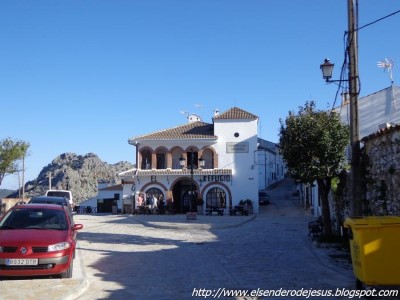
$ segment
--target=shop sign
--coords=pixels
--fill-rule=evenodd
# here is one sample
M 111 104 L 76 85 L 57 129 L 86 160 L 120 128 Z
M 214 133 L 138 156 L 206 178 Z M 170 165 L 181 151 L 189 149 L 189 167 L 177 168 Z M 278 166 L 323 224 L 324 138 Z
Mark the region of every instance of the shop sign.
M 223 182 L 227 182 L 231 181 L 231 175 L 204 175 L 202 179 L 203 182 L 216 182 L 214 181 Z
M 227 142 L 226 145 L 226 152 L 229 153 L 249 153 L 249 143 L 247 142 L 233 143 L 235 142 Z

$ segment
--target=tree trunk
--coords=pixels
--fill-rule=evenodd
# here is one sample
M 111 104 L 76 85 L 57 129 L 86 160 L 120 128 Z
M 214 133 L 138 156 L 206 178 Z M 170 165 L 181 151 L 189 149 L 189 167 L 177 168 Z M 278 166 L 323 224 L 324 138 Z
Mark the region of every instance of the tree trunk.
M 321 199 L 322 209 L 323 227 L 324 235 L 329 236 L 333 235 L 332 234 L 332 230 L 330 214 L 329 198 L 328 198 L 331 186 L 331 178 L 327 178 L 323 179 L 318 179 L 317 181 L 320 195 Z

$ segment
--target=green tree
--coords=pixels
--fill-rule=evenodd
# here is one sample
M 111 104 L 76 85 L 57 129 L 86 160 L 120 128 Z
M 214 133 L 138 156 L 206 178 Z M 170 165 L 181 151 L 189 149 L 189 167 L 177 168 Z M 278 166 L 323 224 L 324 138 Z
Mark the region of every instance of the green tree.
M 343 168 L 345 163 L 345 149 L 349 142 L 349 127 L 341 123 L 339 115 L 335 112 L 318 110 L 317 111 L 315 101 L 305 102 L 305 107 L 299 107 L 298 115 L 290 111 L 285 121 L 280 120 L 281 126 L 280 128 L 279 139 L 280 152 L 284 159 L 287 165 L 289 174 L 303 183 L 307 183 L 311 184 L 317 181 L 322 207 L 322 215 L 324 223 L 324 235 L 331 235 L 332 231 L 329 202 L 328 196 L 331 188 L 332 179 L 338 175 Z
M 11 138 L 7 138 L 0 141 L 0 187 L 3 180 L 6 175 L 14 173 L 18 171 L 19 164 L 19 160 L 23 159 L 27 154 L 28 149 L 30 145 L 26 142 L 19 140 L 12 140 Z

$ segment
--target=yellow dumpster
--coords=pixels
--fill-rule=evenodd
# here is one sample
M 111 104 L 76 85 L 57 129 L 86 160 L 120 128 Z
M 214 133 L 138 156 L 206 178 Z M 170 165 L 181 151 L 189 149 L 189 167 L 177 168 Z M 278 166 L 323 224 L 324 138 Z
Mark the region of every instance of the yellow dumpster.
M 394 216 L 375 216 L 371 217 L 363 217 L 347 218 L 344 223 L 344 227 L 349 229 L 350 247 L 352 261 L 353 271 L 357 280 L 357 287 L 360 288 L 364 285 L 374 286 L 395 285 L 400 285 L 400 217 Z

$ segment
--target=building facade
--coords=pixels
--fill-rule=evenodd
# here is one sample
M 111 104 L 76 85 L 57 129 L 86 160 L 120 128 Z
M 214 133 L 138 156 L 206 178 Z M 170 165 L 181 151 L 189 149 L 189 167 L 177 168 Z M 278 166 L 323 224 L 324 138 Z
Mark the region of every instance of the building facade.
M 267 189 L 270 185 L 280 180 L 284 179 L 286 172 L 286 166 L 281 155 L 279 153 L 278 149 L 278 145 L 272 142 L 268 141 L 258 138 L 258 147 L 257 151 L 256 160 L 258 168 L 259 178 L 259 190 L 263 190 Z
M 123 206 L 132 205 L 133 208 L 144 205 L 151 207 L 160 205 L 173 207 L 176 213 L 184 213 L 196 210 L 201 213 L 210 208 L 218 208 L 226 213 L 242 200 L 251 200 L 253 204 L 253 212 L 258 213 L 258 190 L 259 186 L 258 171 L 255 158 L 257 150 L 258 122 L 258 117 L 237 107 L 234 107 L 222 113 L 214 113 L 213 123 L 207 123 L 200 121 L 196 118 L 189 118 L 189 123 L 177 127 L 135 137 L 129 139 L 129 144 L 135 147 L 137 164 L 135 168 L 119 174 L 123 185 Z
M 121 184 L 116 184 L 112 182 L 103 180 L 99 180 L 97 184 L 98 184 L 98 194 L 94 197 L 88 199 L 79 203 L 79 209 L 84 212 L 91 211 L 89 212 L 109 213 L 114 212 L 112 213 L 120 212 L 127 213 L 131 212 L 131 206 L 124 207 L 122 199 L 123 199 L 123 188 Z M 86 209 L 89 207 L 91 209 Z

